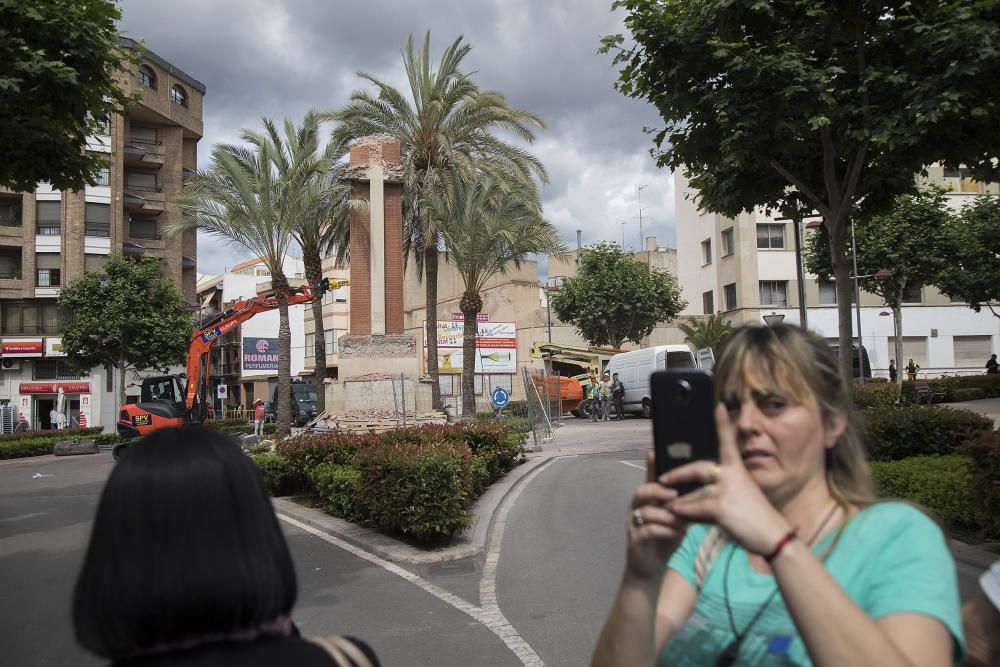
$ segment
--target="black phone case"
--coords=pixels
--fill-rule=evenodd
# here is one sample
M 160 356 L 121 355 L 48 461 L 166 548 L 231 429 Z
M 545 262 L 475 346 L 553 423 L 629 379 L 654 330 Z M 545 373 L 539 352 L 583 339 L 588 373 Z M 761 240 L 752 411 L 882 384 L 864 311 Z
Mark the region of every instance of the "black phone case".
M 718 443 L 714 418 L 715 401 L 712 375 L 708 371 L 687 369 L 659 371 L 651 376 L 655 462 L 655 467 L 657 478 L 664 473 L 696 460 L 706 460 L 719 461 Z M 677 487 L 682 495 L 698 488 L 699 483 L 690 483 Z

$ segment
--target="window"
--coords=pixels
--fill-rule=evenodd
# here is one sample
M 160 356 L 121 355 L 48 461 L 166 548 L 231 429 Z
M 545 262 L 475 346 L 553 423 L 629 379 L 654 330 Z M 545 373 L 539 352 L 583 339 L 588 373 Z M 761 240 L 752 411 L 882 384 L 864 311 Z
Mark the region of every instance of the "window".
M 33 380 L 68 380 L 79 379 L 79 374 L 73 371 L 70 367 L 67 361 L 60 359 L 34 359 L 32 365 L 33 370 L 32 374 Z
M 759 285 L 760 293 L 760 305 L 765 306 L 787 306 L 787 281 L 760 281 Z
M 50 300 L 37 302 L 6 301 L 0 302 L 0 309 L 2 309 L 2 323 L 0 332 L 7 335 L 22 334 L 35 334 L 58 333 L 60 322 L 63 317 L 58 308 L 57 304 Z
M 714 313 L 714 297 L 713 292 L 714 291 L 710 290 L 703 293 L 703 314 L 710 315 Z
M 306 333 L 304 339 L 305 339 L 304 346 L 305 346 L 304 353 L 304 357 L 308 359 L 315 357 L 315 333 Z
M 157 187 L 156 173 L 131 171 L 126 173 L 126 184 L 125 189 L 129 191 L 146 192 L 159 192 L 161 188 Z
M 439 376 L 439 380 L 440 392 L 442 396 L 450 396 L 454 395 L 454 382 L 455 376 L 443 374 Z
M 733 227 L 723 231 L 721 235 L 722 239 L 722 256 L 728 256 L 735 253 L 735 233 Z
M 960 367 L 984 368 L 986 360 L 992 355 L 992 337 L 988 335 L 953 336 L 954 360 L 954 366 Z
M 188 105 L 187 93 L 180 85 L 174 85 L 171 89 L 170 94 L 172 103 L 185 107 Z
M 711 239 L 707 239 L 701 243 L 703 265 L 711 264 L 712 260 L 711 243 Z
M 96 177 L 93 185 L 96 187 L 100 187 L 101 186 L 106 187 L 110 186 L 110 168 L 104 167 L 99 170 Z
M 109 256 L 100 254 L 85 254 L 84 271 L 87 272 L 94 272 L 102 270 L 105 264 L 107 263 Z
M 944 171 L 944 188 L 952 192 L 973 193 L 979 193 L 981 190 L 980 183 L 973 179 L 969 173 L 968 169 L 946 169 Z
M 131 216 L 129 224 L 129 234 L 131 238 L 151 240 L 157 240 L 161 238 L 157 227 L 157 218 L 151 217 Z
M 922 292 L 921 285 L 917 284 L 907 285 L 902 296 L 902 303 L 907 304 L 918 304 L 922 302 Z
M 37 201 L 36 206 L 37 234 L 47 236 L 60 235 L 61 231 L 60 213 L 61 207 L 61 202 L 57 201 Z
M 19 199 L 0 199 L 0 226 L 9 227 L 14 227 L 21 226 L 21 203 Z
M 36 256 L 36 272 L 37 278 L 36 285 L 39 287 L 55 287 L 60 286 L 60 272 L 61 256 L 57 253 L 38 253 Z
M 85 235 L 88 237 L 108 238 L 110 229 L 110 206 L 106 204 L 90 203 L 86 203 L 85 216 Z
M 129 141 L 133 143 L 155 145 L 159 145 L 156 128 L 143 126 L 132 125 L 130 129 L 130 136 Z
M 269 270 L 265 268 L 257 268 L 254 273 L 255 277 L 260 278 L 268 278 L 272 276 Z
M 905 367 L 911 357 L 921 367 L 928 366 L 927 347 L 927 338 L 922 336 L 902 336 L 903 347 L 903 358 L 900 362 L 901 367 Z
M 757 249 L 785 249 L 785 224 L 757 224 Z
M 724 297 L 726 310 L 732 310 L 737 308 L 737 304 L 736 283 L 731 283 L 724 286 Z
M 837 300 L 836 283 L 833 281 L 826 281 L 818 280 L 817 284 L 819 292 L 819 296 L 818 303 L 821 305 L 837 305 Z
M 324 331 L 326 345 L 325 349 L 327 355 L 338 354 L 338 339 L 341 334 L 341 332 L 335 329 L 329 329 Z
M 157 87 L 157 79 L 156 75 L 148 65 L 141 65 L 138 70 L 138 78 L 141 85 L 155 90 Z

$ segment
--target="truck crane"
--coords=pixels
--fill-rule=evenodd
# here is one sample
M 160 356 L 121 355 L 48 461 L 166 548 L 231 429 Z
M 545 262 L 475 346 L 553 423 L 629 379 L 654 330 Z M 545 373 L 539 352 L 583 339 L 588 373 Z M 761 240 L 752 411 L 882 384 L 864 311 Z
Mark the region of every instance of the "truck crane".
M 207 398 L 211 367 L 210 351 L 217 340 L 232 329 L 260 313 L 278 309 L 278 299 L 272 294 L 266 293 L 235 302 L 231 307 L 204 322 L 193 332 L 188 350 L 185 375 L 164 375 L 145 378 L 142 382 L 139 402 L 122 406 L 116 428 L 121 438 L 130 439 L 147 435 L 158 429 L 190 423 L 201 423 L 207 416 L 209 402 Z M 349 285 L 349 280 L 324 278 L 319 284 L 292 288 L 288 301 L 289 305 L 309 303 L 321 298 L 324 292 Z

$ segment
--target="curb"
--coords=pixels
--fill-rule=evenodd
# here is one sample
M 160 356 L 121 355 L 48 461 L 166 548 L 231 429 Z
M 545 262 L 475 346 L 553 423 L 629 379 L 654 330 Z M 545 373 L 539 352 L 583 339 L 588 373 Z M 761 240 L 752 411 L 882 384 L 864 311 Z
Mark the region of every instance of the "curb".
M 984 570 L 989 569 L 992 564 L 1000 559 L 1000 553 L 996 553 L 981 547 L 966 544 L 957 540 L 951 539 L 949 543 L 950 550 L 955 560 L 964 564 L 980 570 Z M 999 547 L 998 543 L 990 543 L 994 548 Z
M 520 483 L 552 462 L 553 458 L 545 456 L 533 456 L 507 474 L 488 489 L 476 502 L 470 510 L 470 526 L 454 537 L 451 546 L 435 550 L 421 549 L 381 532 L 330 516 L 320 510 L 303 507 L 285 498 L 273 498 L 272 503 L 276 512 L 334 536 L 392 562 L 402 564 L 419 565 L 458 560 L 477 556 L 485 551 L 494 516 L 510 492 Z

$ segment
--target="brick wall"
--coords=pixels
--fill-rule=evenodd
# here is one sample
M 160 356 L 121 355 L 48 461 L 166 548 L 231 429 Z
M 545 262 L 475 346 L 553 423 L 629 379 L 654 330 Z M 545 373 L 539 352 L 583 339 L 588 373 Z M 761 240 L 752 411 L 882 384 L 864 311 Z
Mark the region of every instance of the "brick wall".
M 385 226 L 384 246 L 386 279 L 385 284 L 386 334 L 404 334 L 404 300 L 402 238 L 403 221 L 402 216 L 402 184 L 386 183 L 384 187 L 384 204 Z M 389 158 L 388 149 L 395 146 L 396 154 L 396 161 L 398 161 L 399 143 L 386 145 L 384 155 Z
M 369 216 L 366 211 L 351 211 L 350 218 L 351 294 L 350 323 L 349 328 L 352 335 L 371 335 L 371 285 L 370 262 L 370 227 Z M 355 182 L 352 187 L 352 197 L 367 200 L 370 196 L 368 182 Z M 352 149 L 352 164 L 354 160 L 354 149 Z M 363 148 L 367 158 L 367 147 Z

